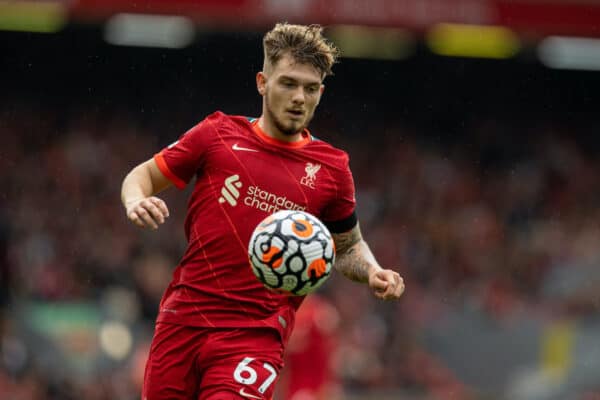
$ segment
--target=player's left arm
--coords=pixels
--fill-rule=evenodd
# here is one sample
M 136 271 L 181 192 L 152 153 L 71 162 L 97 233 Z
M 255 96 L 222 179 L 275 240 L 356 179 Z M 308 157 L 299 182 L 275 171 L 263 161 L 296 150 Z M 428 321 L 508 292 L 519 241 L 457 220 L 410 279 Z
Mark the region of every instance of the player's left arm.
M 348 278 L 356 282 L 367 283 L 374 293 L 376 297 L 386 300 L 391 300 L 398 299 L 404 291 L 405 286 L 402 277 L 396 272 L 390 269 L 383 269 L 376 260 L 368 245 L 363 239 L 358 222 L 351 230 L 343 233 L 336 233 L 332 234 L 336 247 L 336 259 L 334 267 Z

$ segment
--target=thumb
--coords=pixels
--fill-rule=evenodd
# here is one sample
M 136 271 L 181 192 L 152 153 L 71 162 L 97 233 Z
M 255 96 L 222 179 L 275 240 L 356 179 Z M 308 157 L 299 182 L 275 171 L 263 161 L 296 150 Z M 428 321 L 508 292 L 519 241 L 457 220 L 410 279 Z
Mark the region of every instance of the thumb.
M 387 288 L 389 284 L 386 280 L 382 279 L 378 274 L 379 273 L 374 273 L 371 277 L 371 278 L 369 282 L 369 286 L 373 289 L 377 291 L 385 291 Z

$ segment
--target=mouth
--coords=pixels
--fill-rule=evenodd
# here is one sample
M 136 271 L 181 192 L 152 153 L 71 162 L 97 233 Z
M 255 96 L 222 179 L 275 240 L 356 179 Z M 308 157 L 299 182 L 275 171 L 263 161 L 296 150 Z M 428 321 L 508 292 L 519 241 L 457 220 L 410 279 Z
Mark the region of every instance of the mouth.
M 305 113 L 301 110 L 289 109 L 285 112 L 289 115 L 293 117 L 291 118 L 297 119 L 301 118 L 304 114 Z

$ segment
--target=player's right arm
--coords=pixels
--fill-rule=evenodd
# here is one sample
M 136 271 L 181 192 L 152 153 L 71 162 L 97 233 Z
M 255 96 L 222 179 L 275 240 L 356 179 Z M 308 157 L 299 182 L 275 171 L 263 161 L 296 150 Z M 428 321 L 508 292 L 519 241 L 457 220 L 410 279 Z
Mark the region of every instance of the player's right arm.
M 166 204 L 154 195 L 173 185 L 182 190 L 203 166 L 207 150 L 219 139 L 218 129 L 229 117 L 220 112 L 215 112 L 180 136 L 178 140 L 163 149 L 151 159 L 142 163 L 134 168 L 125 178 L 122 185 L 121 197 L 128 219 L 137 225 L 143 228 L 157 229 L 169 214 Z
M 121 192 L 121 199 L 126 211 L 127 218 L 139 227 L 153 229 L 157 229 L 159 224 L 162 224 L 169 215 L 169 211 L 164 201 L 154 196 L 156 194 L 172 185 L 171 181 L 162 173 L 154 159 L 150 159 L 138 165 L 129 172 L 123 181 Z

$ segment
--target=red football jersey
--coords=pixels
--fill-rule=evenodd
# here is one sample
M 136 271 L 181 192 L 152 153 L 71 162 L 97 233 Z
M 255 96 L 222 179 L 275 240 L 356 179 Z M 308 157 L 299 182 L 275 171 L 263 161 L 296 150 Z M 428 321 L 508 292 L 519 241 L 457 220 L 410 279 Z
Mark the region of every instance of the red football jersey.
M 247 252 L 248 242 L 256 225 L 268 215 L 281 209 L 293 209 L 306 211 L 316 216 L 326 223 L 343 221 L 353 217 L 355 208 L 354 185 L 346 153 L 314 137 L 306 130 L 301 141 L 290 143 L 279 141 L 266 135 L 254 120 L 238 116 L 230 116 L 217 111 L 181 136 L 179 140 L 156 154 L 154 158 L 162 173 L 179 188 L 183 188 L 195 176 L 195 186 L 189 201 L 185 224 L 188 246 L 161 301 L 158 321 L 205 327 L 271 327 L 277 329 L 285 341 L 294 323 L 294 314 L 303 298 L 284 295 L 266 289 L 255 277 L 250 267 Z

